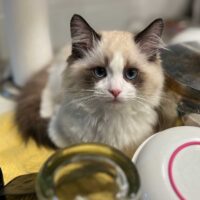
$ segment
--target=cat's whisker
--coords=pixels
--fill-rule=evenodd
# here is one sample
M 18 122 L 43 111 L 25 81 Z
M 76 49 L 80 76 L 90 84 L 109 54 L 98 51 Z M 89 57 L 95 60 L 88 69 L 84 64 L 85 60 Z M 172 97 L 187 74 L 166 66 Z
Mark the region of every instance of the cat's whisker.
M 138 96 L 134 97 L 136 96 L 132 96 L 132 98 L 131 99 L 131 94 L 129 98 L 127 95 L 127 99 L 130 100 L 135 101 L 145 104 L 143 105 L 154 107 L 154 105 L 150 103 L 150 102 L 143 98 Z M 138 101 L 138 100 L 139 100 L 140 101 Z
M 72 104 L 78 104 L 82 103 L 87 100 L 91 98 L 95 98 L 92 96 L 84 96 L 86 97 L 81 97 L 73 99 L 66 104 L 64 105 L 67 106 L 68 106 Z
M 71 104 L 82 103 L 91 102 L 98 99 L 99 101 L 99 97 L 101 99 L 107 99 L 111 97 L 109 97 L 104 95 L 104 96 L 101 95 L 105 93 L 100 93 L 98 94 L 92 94 L 85 96 L 81 96 L 80 94 L 76 96 L 76 98 L 67 103 L 69 104 L 66 105 Z
M 174 99 L 170 99 L 169 96 L 165 95 L 166 94 L 161 94 L 160 97 L 162 102 L 164 100 L 168 102 L 169 103 L 174 103 Z M 159 96 L 154 95 L 154 97 L 152 94 L 151 98 L 156 100 L 158 97 Z M 141 97 L 144 98 L 145 101 L 145 98 L 148 98 L 144 96 Z
M 77 92 L 78 95 L 83 94 L 95 94 L 104 95 L 104 92 L 99 91 L 95 90 L 86 90 L 88 89 L 84 90 L 80 90 L 76 89 L 78 90 L 66 90 L 65 93 L 76 94 Z
M 133 98 L 135 99 L 128 99 L 129 102 L 133 102 L 138 103 L 147 108 L 149 108 L 149 104 L 148 104 L 144 102 L 140 101 L 142 99 Z

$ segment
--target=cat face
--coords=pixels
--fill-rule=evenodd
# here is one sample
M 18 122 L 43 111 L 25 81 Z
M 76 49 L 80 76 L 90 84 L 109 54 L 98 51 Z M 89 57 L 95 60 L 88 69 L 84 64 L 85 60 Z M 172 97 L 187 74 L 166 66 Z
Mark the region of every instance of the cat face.
M 102 103 L 111 104 L 128 104 L 139 103 L 141 105 L 148 103 L 149 105 L 156 106 L 159 102 L 163 85 L 163 73 L 160 65 L 160 61 L 158 55 L 158 51 L 160 47 L 160 38 L 163 27 L 163 23 L 161 19 L 156 20 L 150 24 L 147 28 L 135 36 L 132 33 L 119 31 L 112 31 L 96 33 L 83 18 L 77 15 L 73 15 L 71 22 L 72 53 L 68 60 L 68 66 L 64 74 L 64 86 L 66 89 L 68 97 L 72 97 L 75 102 L 81 102 L 90 105 L 94 102 L 98 104 Z

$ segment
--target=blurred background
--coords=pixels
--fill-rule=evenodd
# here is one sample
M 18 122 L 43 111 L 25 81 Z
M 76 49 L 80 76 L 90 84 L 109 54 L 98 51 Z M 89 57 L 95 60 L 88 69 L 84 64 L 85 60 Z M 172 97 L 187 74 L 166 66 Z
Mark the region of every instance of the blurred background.
M 171 39 L 178 34 L 191 27 L 198 31 L 197 38 L 200 37 L 200 32 L 198 28 L 200 20 L 200 0 L 150 0 L 85 0 L 0 0 L 0 94 L 0 112 L 12 108 L 13 104 L 11 100 L 18 88 L 24 85 L 27 80 L 30 76 L 50 63 L 54 58 L 55 53 L 59 51 L 64 46 L 70 43 L 70 36 L 69 25 L 70 19 L 74 13 L 80 14 L 97 30 L 123 30 L 137 32 L 142 29 L 154 19 L 162 17 L 165 21 L 166 26 L 163 39 L 166 44 L 170 43 Z

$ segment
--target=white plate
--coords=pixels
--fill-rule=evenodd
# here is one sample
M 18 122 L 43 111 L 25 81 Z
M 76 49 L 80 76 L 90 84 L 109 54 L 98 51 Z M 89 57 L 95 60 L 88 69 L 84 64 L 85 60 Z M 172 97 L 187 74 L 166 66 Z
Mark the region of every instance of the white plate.
M 177 127 L 165 130 L 154 135 L 145 141 L 138 149 L 133 157 L 133 161 L 136 165 L 141 178 L 142 194 L 142 199 L 159 200 L 200 200 L 200 128 L 196 127 L 182 126 L 184 127 Z

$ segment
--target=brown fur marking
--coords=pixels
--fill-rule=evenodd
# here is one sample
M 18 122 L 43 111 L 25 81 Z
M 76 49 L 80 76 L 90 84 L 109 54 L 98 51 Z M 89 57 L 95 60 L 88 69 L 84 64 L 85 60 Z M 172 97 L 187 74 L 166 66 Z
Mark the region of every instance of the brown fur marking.
M 23 87 L 20 95 L 17 102 L 16 112 L 15 119 L 18 126 L 20 132 L 26 142 L 31 138 L 35 140 L 38 146 L 43 145 L 47 147 L 55 148 L 55 146 L 49 139 L 47 134 L 47 130 L 49 119 L 45 119 L 40 117 L 40 113 L 41 94 L 44 87 L 47 81 L 48 75 L 47 70 L 43 70 L 35 75 L 31 80 L 27 82 L 27 84 Z

